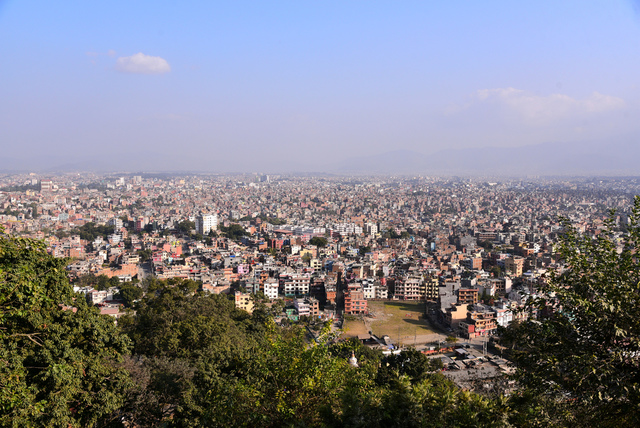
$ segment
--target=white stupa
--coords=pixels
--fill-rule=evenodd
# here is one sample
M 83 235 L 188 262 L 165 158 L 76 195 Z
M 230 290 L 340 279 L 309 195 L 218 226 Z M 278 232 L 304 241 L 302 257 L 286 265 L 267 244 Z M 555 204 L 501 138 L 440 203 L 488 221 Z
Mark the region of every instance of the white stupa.
M 348 360 L 349 364 L 353 367 L 359 367 L 357 357 L 356 359 L 355 354 L 353 350 L 351 356 Z

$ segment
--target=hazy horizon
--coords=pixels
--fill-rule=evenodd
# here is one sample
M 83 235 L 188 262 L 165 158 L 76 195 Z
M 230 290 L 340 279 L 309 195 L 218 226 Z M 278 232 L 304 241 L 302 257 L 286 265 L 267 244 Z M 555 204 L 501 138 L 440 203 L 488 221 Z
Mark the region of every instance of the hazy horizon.
M 500 1 L 466 4 L 419 2 L 326 2 L 315 4 L 292 2 L 175 3 L 163 2 L 56 3 L 0 0 L 0 170 L 86 170 L 252 172 L 394 173 L 399 172 L 497 174 L 556 174 L 640 174 L 632 160 L 640 157 L 637 141 L 640 134 L 640 11 L 637 0 L 517 3 Z

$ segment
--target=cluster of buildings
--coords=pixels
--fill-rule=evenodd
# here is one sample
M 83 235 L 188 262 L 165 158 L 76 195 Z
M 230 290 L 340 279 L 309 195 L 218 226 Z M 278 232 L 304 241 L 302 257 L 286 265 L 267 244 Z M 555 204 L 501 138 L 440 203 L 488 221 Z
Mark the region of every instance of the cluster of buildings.
M 554 250 L 561 229 L 560 216 L 567 217 L 582 232 L 596 235 L 604 229 L 610 207 L 618 210 L 615 220 L 623 229 L 635 194 L 640 193 L 638 179 L 511 180 L 495 181 L 424 177 L 396 178 L 263 176 L 259 175 L 214 176 L 110 175 L 72 174 L 46 178 L 31 174 L 0 177 L 0 223 L 6 232 L 43 240 L 53 256 L 70 258 L 68 270 L 72 280 L 88 275 L 104 275 L 122 282 L 142 282 L 148 276 L 197 280 L 204 292 L 233 294 L 237 306 L 251 312 L 257 295 L 267 301 L 286 299 L 284 314 L 291 319 L 367 314 L 370 299 L 421 300 L 429 302 L 429 316 L 466 338 L 487 335 L 518 318 L 518 309 L 529 296 L 535 295 L 547 271 L 564 269 Z

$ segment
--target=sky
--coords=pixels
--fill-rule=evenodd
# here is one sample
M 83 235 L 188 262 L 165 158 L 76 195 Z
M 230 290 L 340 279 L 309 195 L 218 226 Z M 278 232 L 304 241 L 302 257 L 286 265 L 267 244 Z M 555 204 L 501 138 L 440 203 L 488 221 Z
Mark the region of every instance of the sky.
M 123 168 L 230 170 L 321 170 L 346 159 L 404 150 L 429 155 L 443 150 L 494 147 L 510 148 L 545 143 L 610 142 L 640 136 L 640 0 L 443 1 L 162 1 L 64 1 L 0 0 L 0 162 L 32 165 L 100 162 L 110 165 L 120 162 Z

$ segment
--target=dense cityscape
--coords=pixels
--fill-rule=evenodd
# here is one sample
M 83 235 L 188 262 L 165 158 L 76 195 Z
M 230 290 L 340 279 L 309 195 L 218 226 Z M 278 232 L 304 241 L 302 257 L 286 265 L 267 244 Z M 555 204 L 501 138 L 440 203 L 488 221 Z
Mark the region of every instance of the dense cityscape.
M 561 244 L 568 228 L 589 239 L 607 235 L 619 254 L 628 247 L 627 229 L 633 226 L 634 195 L 640 194 L 640 180 L 634 177 L 498 179 L 423 177 L 363 177 L 263 175 L 75 174 L 45 175 L 33 173 L 4 175 L 0 181 L 0 223 L 6 236 L 42 243 L 42 251 L 61 262 L 74 293 L 129 334 L 135 343 L 145 343 L 141 332 L 162 325 L 157 319 L 144 327 L 149 310 L 168 286 L 183 289 L 187 300 L 219 295 L 241 314 L 280 326 L 283 332 L 300 327 L 305 334 L 300 350 L 313 349 L 313 342 L 348 347 L 342 361 L 353 367 L 366 366 L 367 352 L 379 352 L 382 359 L 405 358 L 403 366 L 424 359 L 421 377 L 435 369 L 461 389 L 479 394 L 517 394 L 521 387 L 509 381 L 515 373 L 509 336 L 525 321 L 536 321 L 549 315 L 531 305 L 538 298 L 548 298 L 548 280 L 572 268 Z M 158 424 L 181 413 L 167 403 L 167 413 L 154 419 Z M 77 299 L 62 309 L 77 310 Z M 266 331 L 259 334 L 258 342 L 270 337 Z
M 237 302 L 250 311 L 252 306 L 242 293 L 262 294 L 270 300 L 287 299 L 295 308 L 286 315 L 292 319 L 304 316 L 327 318 L 368 313 L 367 299 L 384 299 L 438 302 L 439 321 L 465 338 L 490 334 L 513 319 L 513 312 L 544 278 L 547 271 L 564 268 L 554 249 L 562 217 L 566 217 L 582 232 L 598 236 L 611 209 L 616 209 L 616 226 L 625 227 L 635 194 L 640 192 L 640 179 L 556 179 L 483 181 L 479 179 L 312 177 L 253 175 L 223 176 L 163 176 L 74 174 L 43 178 L 34 174 L 3 177 L 0 198 L 0 222 L 7 233 L 43 240 L 51 256 L 70 259 L 67 269 L 72 282 L 94 303 L 100 304 L 105 314 L 121 315 L 123 306 L 115 302 L 120 283 L 139 283 L 146 277 L 198 280 L 203 292 L 235 294 Z M 86 276 L 107 276 L 115 286 L 104 291 L 80 286 Z M 340 282 L 345 299 L 336 307 L 336 290 Z M 459 305 L 473 305 L 469 314 Z

